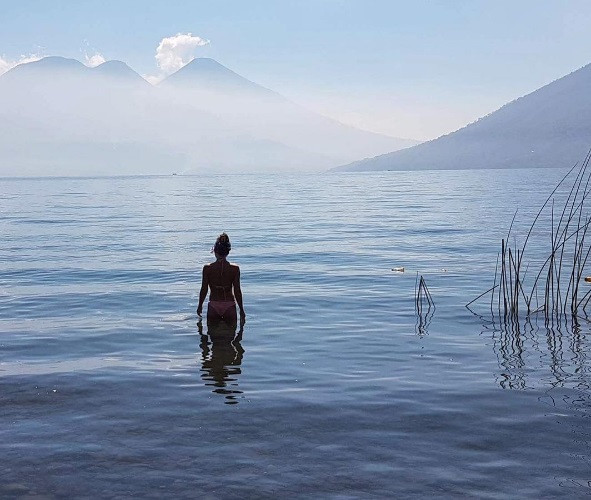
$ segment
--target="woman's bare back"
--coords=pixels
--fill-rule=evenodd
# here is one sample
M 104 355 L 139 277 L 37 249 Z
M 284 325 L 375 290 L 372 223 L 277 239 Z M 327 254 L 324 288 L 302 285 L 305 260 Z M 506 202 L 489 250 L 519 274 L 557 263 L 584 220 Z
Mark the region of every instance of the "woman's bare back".
M 208 265 L 204 266 L 204 274 L 207 278 L 210 290 L 210 301 L 234 301 L 233 286 L 236 282 L 236 278 L 239 277 L 240 270 L 238 266 L 229 262 L 224 259 L 221 259 Z

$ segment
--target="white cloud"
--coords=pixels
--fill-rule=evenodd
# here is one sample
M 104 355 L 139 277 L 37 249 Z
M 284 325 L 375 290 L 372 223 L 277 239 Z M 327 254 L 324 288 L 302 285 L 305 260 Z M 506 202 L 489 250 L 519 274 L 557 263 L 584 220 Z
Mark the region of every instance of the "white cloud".
M 0 56 L 0 75 L 20 64 L 32 62 L 40 60 L 42 56 L 34 54 L 30 54 L 28 55 L 21 55 L 19 59 L 13 60 L 8 59 L 4 56 Z
M 86 53 L 85 54 L 85 62 L 86 66 L 93 68 L 105 62 L 106 61 L 105 57 L 101 54 L 97 52 L 94 55 L 90 56 Z
M 155 57 L 159 68 L 166 74 L 171 74 L 190 62 L 195 58 L 194 53 L 196 48 L 208 45 L 210 41 L 198 36 L 194 36 L 190 33 L 184 34 L 179 33 L 177 35 L 163 38 L 157 48 Z

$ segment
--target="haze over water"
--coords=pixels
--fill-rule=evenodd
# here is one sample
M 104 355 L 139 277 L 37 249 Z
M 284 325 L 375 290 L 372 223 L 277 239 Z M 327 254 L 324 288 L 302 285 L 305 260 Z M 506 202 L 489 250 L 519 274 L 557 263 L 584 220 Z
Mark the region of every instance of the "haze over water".
M 578 497 L 591 493 L 589 411 L 589 326 L 549 330 L 535 322 L 520 332 L 495 330 L 480 307 L 481 319 L 463 306 L 491 285 L 497 252 L 517 207 L 519 235 L 565 171 L 551 170 L 392 172 L 362 174 L 226 175 L 108 178 L 0 179 L 0 349 L 0 453 L 0 497 L 40 493 L 50 498 L 66 496 L 212 498 L 307 496 L 338 498 L 453 496 L 506 497 Z M 208 251 L 221 230 L 228 231 L 234 246 L 229 258 L 240 265 L 247 318 L 242 343 L 215 345 L 199 329 L 195 313 L 201 266 L 212 258 Z M 426 278 L 437 307 L 428 324 L 418 329 L 413 300 L 416 271 Z M 404 265 L 404 274 L 391 271 Z

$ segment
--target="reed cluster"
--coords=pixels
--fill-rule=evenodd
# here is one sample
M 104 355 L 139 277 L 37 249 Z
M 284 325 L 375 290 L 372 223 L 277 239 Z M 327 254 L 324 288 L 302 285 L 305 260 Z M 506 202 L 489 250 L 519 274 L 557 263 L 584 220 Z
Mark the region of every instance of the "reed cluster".
M 547 323 L 552 323 L 568 318 L 587 317 L 586 309 L 591 299 L 591 289 L 581 296 L 579 288 L 591 250 L 587 236 L 591 221 L 586 209 L 586 202 L 591 190 L 591 175 L 588 171 L 591 154 L 590 152 L 581 165 L 575 165 L 561 180 L 550 194 L 533 220 L 522 245 L 518 246 L 516 239 L 511 244 L 511 235 L 515 219 L 514 215 L 506 238 L 502 239 L 500 251 L 497 256 L 493 286 L 466 305 L 468 306 L 489 295 L 490 313 L 504 322 L 517 322 L 520 316 L 543 315 Z M 531 264 L 526 264 L 525 256 L 534 230 L 545 237 L 544 256 L 527 276 Z M 560 206 L 555 207 L 555 197 L 559 188 L 564 185 L 568 194 Z M 537 227 L 542 219 L 547 227 Z M 567 183 L 570 179 L 570 191 Z

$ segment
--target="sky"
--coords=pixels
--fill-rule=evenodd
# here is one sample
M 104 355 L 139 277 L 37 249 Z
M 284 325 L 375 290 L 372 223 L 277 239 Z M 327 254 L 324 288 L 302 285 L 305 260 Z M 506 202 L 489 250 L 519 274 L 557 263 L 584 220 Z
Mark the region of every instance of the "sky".
M 48 55 L 70 56 L 92 65 L 110 59 L 121 60 L 153 82 L 175 67 L 165 40 L 177 40 L 176 35 L 190 35 L 192 42 L 183 46 L 183 62 L 193 57 L 211 57 L 251 80 L 272 89 L 306 107 L 357 127 L 398 137 L 426 140 L 451 132 L 507 103 L 591 62 L 591 3 L 587 0 L 489 0 L 407 0 L 200 0 L 167 2 L 145 0 L 55 1 L 0 0 L 3 21 L 0 33 L 0 72 L 15 62 Z

